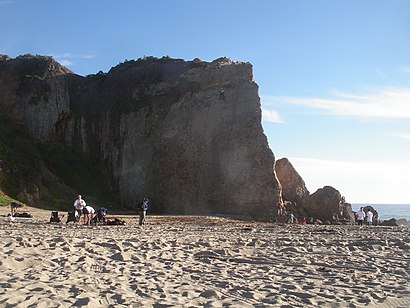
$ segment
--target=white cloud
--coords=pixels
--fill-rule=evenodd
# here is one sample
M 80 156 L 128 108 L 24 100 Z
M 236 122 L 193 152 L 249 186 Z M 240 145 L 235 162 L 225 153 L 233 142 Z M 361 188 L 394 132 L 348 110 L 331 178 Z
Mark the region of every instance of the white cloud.
M 52 56 L 57 59 L 67 59 L 65 58 L 74 59 L 91 59 L 95 58 L 95 55 L 91 54 L 74 54 L 67 52 L 66 53 L 58 54 L 54 55 L 54 53 Z
M 59 59 L 59 63 L 62 65 L 67 67 L 68 66 L 74 65 L 72 64 L 74 63 L 70 61 L 65 59 L 61 59 L 60 61 Z
M 275 111 L 264 109 L 262 107 L 262 121 L 277 123 L 283 123 L 283 122 L 278 113 Z
M 410 134 L 408 133 L 390 133 L 392 134 L 388 134 L 388 135 L 398 138 L 410 141 Z
M 384 78 L 388 77 L 386 76 L 388 75 L 381 70 L 377 70 L 376 73 L 379 77 L 384 79 Z
M 328 114 L 342 116 L 365 118 L 388 118 L 405 119 L 410 118 L 410 88 L 385 88 L 369 94 L 353 94 L 338 92 L 330 93 L 333 97 L 328 99 L 322 98 L 279 97 L 272 97 L 266 98 L 270 102 L 277 102 L 299 105 L 323 111 Z
M 74 60 L 79 59 L 84 59 L 86 60 L 95 58 L 95 55 L 91 54 L 74 54 L 67 52 L 66 53 L 58 54 L 52 54 L 53 57 L 61 64 L 65 66 L 70 66 L 74 65 Z
M 410 73 L 410 67 L 402 67 L 401 70 L 402 71 L 406 73 Z
M 86 55 L 82 55 L 81 58 L 84 59 L 91 59 L 95 58 L 95 55 L 89 54 L 84 54 Z
M 281 118 L 278 112 L 272 109 L 272 105 L 270 101 L 270 97 L 261 96 L 262 116 L 262 121 L 276 123 L 284 123 L 284 122 Z
M 397 162 L 379 161 L 339 161 L 294 157 L 289 159 L 295 168 L 304 180 L 309 191 L 313 193 L 318 189 L 324 186 L 329 185 L 337 189 L 346 199 L 349 203 L 365 203 L 410 204 L 410 191 L 407 184 L 410 183 L 410 161 Z

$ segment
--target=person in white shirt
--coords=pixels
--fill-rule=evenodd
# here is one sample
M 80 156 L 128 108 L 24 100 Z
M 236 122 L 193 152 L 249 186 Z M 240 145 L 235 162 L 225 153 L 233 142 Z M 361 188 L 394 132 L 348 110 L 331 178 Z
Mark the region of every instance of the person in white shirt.
M 10 223 L 11 226 L 11 223 L 15 221 L 15 217 L 12 217 L 14 216 L 10 213 L 9 213 L 6 218 L 5 220 L 9 223 Z
M 364 213 L 363 208 L 362 206 L 358 212 L 356 212 L 356 217 L 358 225 L 361 226 L 363 225 L 363 223 L 365 216 L 365 211 Z
M 372 225 L 373 219 L 373 214 L 371 210 L 369 209 L 366 214 L 366 222 L 368 226 Z
M 78 213 L 78 222 L 80 222 L 81 218 L 81 217 L 84 213 L 83 212 L 84 207 L 86 206 L 86 202 L 83 200 L 81 195 L 78 195 L 77 198 L 74 203 L 74 208 L 77 213 Z M 85 219 L 84 217 L 84 221 L 85 223 Z
M 90 223 L 91 225 L 91 220 L 92 220 L 95 213 L 95 212 L 94 208 L 88 205 L 86 205 L 83 210 L 83 213 L 86 218 L 88 226 Z

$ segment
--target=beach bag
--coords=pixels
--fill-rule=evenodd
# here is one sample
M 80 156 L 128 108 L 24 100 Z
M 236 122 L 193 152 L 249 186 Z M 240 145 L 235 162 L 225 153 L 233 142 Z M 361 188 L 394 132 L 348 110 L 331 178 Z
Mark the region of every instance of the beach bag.
M 52 222 L 58 223 L 60 222 L 60 218 L 59 217 L 58 212 L 52 212 L 51 215 L 50 219 L 50 223 L 54 223 Z

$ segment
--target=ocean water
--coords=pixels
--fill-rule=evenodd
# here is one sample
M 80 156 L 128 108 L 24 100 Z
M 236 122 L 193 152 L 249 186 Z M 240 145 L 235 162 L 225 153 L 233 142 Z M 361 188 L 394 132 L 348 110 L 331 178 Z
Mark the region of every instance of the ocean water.
M 359 210 L 361 206 L 371 205 L 379 214 L 380 221 L 381 220 L 387 220 L 392 218 L 399 219 L 403 218 L 409 221 L 410 221 L 410 204 L 352 204 L 352 208 L 355 212 Z

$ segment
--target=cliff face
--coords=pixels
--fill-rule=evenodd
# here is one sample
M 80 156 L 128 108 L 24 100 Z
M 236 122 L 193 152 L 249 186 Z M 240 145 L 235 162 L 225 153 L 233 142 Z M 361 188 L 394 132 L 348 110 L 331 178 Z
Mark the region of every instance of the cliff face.
M 152 210 L 161 213 L 190 214 L 249 214 L 255 217 L 265 218 L 273 216 L 273 207 L 279 198 L 280 190 L 273 169 L 274 159 L 261 126 L 261 112 L 257 86 L 253 79 L 251 64 L 233 62 L 228 59 L 222 58 L 209 63 L 198 60 L 187 62 L 181 60 L 148 58 L 136 61 L 129 61 L 114 68 L 107 74 L 102 73 L 84 78 L 73 74 L 50 58 L 44 57 L 37 58 L 7 59 L 0 60 L 0 106 L 10 117 L 25 124 L 33 137 L 41 142 L 60 141 L 77 151 L 92 156 L 104 175 L 111 190 L 118 194 L 122 206 L 134 207 L 137 200 L 145 196 L 152 198 Z M 26 70 L 19 70 L 21 64 Z
M 41 141 L 45 141 L 50 139 L 55 130 L 55 126 L 59 121 L 69 110 L 69 96 L 67 83 L 64 77 L 71 72 L 49 57 L 35 57 L 29 56 L 13 59 L 9 59 L 5 57 L 0 57 L 0 105 L 1 111 L 12 116 L 15 120 L 21 120 L 35 138 Z

